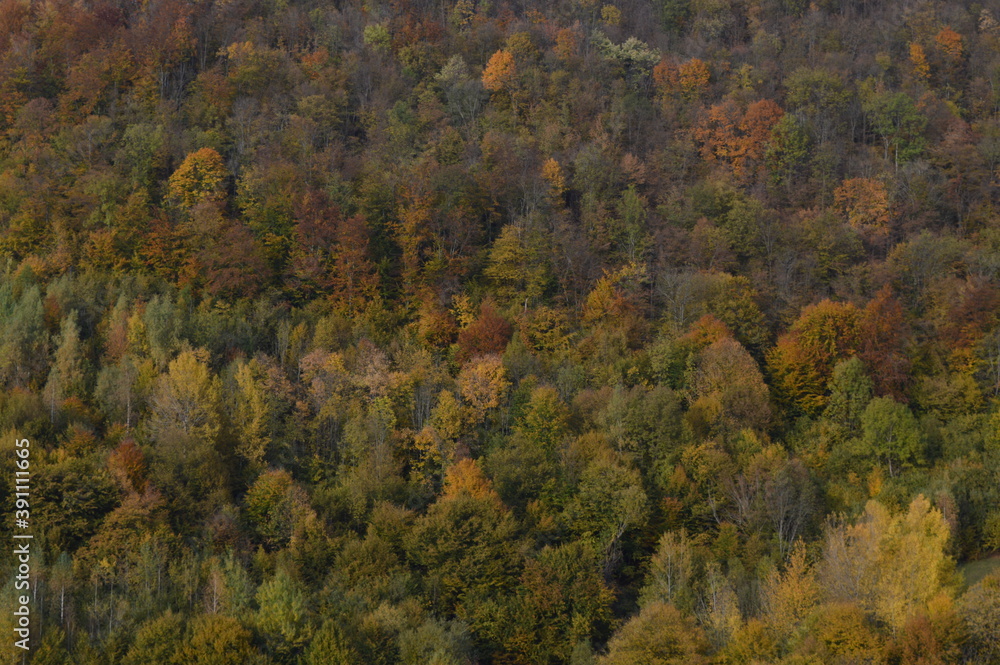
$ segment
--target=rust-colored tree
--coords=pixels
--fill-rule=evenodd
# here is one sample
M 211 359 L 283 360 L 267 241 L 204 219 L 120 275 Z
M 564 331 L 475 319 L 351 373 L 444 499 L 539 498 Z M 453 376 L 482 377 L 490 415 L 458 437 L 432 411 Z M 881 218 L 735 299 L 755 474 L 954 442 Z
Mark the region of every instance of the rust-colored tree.
M 498 314 L 492 304 L 488 302 L 482 302 L 479 317 L 471 324 L 459 333 L 457 342 L 460 350 L 455 358 L 460 362 L 479 356 L 503 353 L 512 335 L 512 328 L 509 322 Z

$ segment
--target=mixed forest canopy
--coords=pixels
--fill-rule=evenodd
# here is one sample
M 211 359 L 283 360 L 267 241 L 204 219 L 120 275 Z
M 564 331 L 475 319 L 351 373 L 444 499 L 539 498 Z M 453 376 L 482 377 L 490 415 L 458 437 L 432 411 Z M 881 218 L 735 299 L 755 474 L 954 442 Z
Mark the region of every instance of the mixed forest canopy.
M 0 0 L 0 514 L 13 516 L 14 440 L 32 441 L 33 664 L 212 665 L 591 665 L 1000 662 L 1000 574 L 989 574 L 1000 536 L 1000 7 L 961 0 L 510 0 Z M 23 653 L 12 645 L 15 559 L 0 556 L 0 658 L 21 664 Z

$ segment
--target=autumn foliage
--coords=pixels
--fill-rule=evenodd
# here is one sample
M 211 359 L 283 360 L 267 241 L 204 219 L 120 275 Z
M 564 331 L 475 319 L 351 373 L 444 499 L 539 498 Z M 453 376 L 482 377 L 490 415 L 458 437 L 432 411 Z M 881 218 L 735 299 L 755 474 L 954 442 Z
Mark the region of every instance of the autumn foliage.
M 1000 314 L 1000 15 L 995 3 L 681 0 L 505 2 L 476 1 L 0 0 L 0 475 L 9 480 L 25 439 L 31 444 L 30 543 L 31 649 L 11 643 L 11 593 L 0 594 L 0 662 L 95 665 L 329 665 L 972 664 L 1000 662 Z M 0 513 L 11 515 L 18 497 L 2 489 Z

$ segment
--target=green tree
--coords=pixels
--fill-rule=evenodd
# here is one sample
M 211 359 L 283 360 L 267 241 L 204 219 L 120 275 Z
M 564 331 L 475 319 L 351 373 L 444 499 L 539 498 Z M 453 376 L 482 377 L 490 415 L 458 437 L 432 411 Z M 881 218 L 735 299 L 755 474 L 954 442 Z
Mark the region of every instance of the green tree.
M 183 616 L 168 609 L 164 614 L 146 621 L 138 629 L 133 642 L 123 660 L 123 665 L 144 665 L 154 662 L 166 665 L 179 665 L 182 661 L 179 653 L 183 646 L 183 642 L 179 638 L 185 634 L 185 620 Z
M 77 312 L 75 310 L 62 320 L 57 350 L 44 390 L 44 394 L 53 420 L 56 409 L 68 398 L 73 397 L 81 399 L 87 398 L 87 367 L 85 354 L 81 343 Z
M 268 651 L 278 663 L 289 663 L 296 662 L 296 657 L 311 641 L 314 631 L 304 591 L 287 570 L 282 566 L 271 579 L 263 583 L 257 593 L 256 598 L 258 609 L 254 622 L 257 628 L 264 637 Z
M 414 524 L 412 530 L 405 536 L 404 545 L 408 558 L 422 574 L 424 589 L 434 608 L 446 616 L 452 612 L 458 603 L 471 594 L 497 594 L 511 587 L 520 567 L 520 548 L 517 538 L 517 523 L 482 476 L 471 482 L 461 466 L 457 465 L 449 470 L 448 490 Z
M 823 415 L 852 433 L 860 430 L 862 415 L 872 399 L 873 385 L 861 360 L 856 357 L 852 357 L 837 364 L 834 368 L 829 389 L 831 395 Z
M 861 85 L 862 108 L 872 124 L 873 130 L 881 140 L 884 148 L 883 158 L 887 161 L 891 158 L 896 169 L 902 164 L 913 160 L 923 152 L 926 143 L 923 134 L 927 121 L 910 96 L 903 92 L 892 93 L 870 80 Z
M 344 634 L 344 632 L 334 620 L 326 620 L 323 624 L 315 633 L 303 654 L 302 661 L 305 665 L 360 665 L 363 661 Z
M 887 467 L 890 476 L 894 477 L 903 469 L 923 461 L 924 443 L 918 422 L 907 406 L 889 398 L 874 398 L 867 406 L 861 416 L 862 441 L 866 450 Z
M 36 286 L 31 286 L 16 294 L 10 281 L 0 286 L 0 355 L 0 378 L 6 386 L 18 386 L 25 387 L 42 371 L 47 354 L 49 336 L 44 324 L 44 311 L 40 289 Z

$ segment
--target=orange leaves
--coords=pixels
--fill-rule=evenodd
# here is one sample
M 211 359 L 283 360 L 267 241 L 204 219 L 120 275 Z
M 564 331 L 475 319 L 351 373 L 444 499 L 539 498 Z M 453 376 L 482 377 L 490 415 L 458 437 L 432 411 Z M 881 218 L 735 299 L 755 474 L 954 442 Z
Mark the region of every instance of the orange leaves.
M 768 354 L 767 361 L 775 389 L 781 397 L 807 413 L 815 413 L 825 405 L 827 388 L 835 365 L 840 361 L 856 355 L 864 362 L 875 383 L 878 394 L 901 395 L 909 362 L 903 352 L 906 325 L 902 308 L 886 287 L 862 310 L 850 303 L 838 303 L 827 300 L 805 308 L 799 318 Z
M 711 73 L 707 64 L 698 58 L 694 58 L 675 67 L 664 60 L 654 67 L 653 72 L 654 82 L 659 90 L 665 94 L 675 94 L 688 101 L 697 100 L 707 90 Z
M 485 499 L 495 503 L 501 505 L 499 497 L 494 490 L 491 482 L 481 469 L 475 460 L 464 458 L 448 468 L 445 477 L 445 485 L 442 500 L 456 497 L 464 494 L 477 499 Z
M 108 467 L 112 475 L 125 490 L 141 495 L 145 490 L 147 482 L 147 466 L 143 455 L 141 451 L 132 439 L 125 439 L 108 457 Z
M 377 270 L 371 259 L 369 248 L 369 232 L 365 219 L 357 215 L 348 218 L 321 193 L 309 191 L 296 204 L 295 244 L 292 251 L 290 268 L 298 289 L 307 293 L 326 292 L 337 306 L 349 312 L 359 311 L 375 295 L 378 284 Z
M 929 78 L 930 70 L 929 64 L 923 47 L 918 43 L 914 42 L 909 45 L 909 52 L 910 60 L 913 66 L 915 75 L 920 79 L 925 81 Z
M 902 399 L 910 363 L 909 359 L 903 352 L 907 326 L 902 308 L 894 296 L 889 286 L 880 290 L 874 299 L 866 305 L 861 322 L 861 335 L 859 356 L 869 370 L 878 395 L 889 395 Z
M 870 178 L 854 178 L 845 181 L 834 192 L 836 206 L 846 218 L 851 227 L 860 231 L 869 240 L 884 237 L 888 232 L 888 226 L 890 219 L 889 196 L 882 181 Z
M 579 38 L 578 33 L 574 30 L 569 28 L 565 28 L 558 31 L 555 40 L 554 52 L 559 59 L 565 62 L 570 60 L 577 54 L 579 46 Z
M 833 368 L 838 361 L 855 354 L 859 344 L 861 313 L 853 304 L 824 301 L 806 308 L 787 334 L 780 337 L 777 344 L 768 354 L 767 361 L 776 391 L 786 400 L 807 413 L 815 413 L 823 407 L 826 401 L 826 390 Z
M 421 271 L 425 261 L 432 235 L 429 228 L 435 208 L 435 198 L 431 195 L 408 191 L 405 194 L 405 202 L 399 209 L 399 221 L 394 225 L 395 237 L 402 250 L 402 275 L 406 288 L 411 291 L 415 291 L 420 281 Z
M 508 91 L 514 84 L 516 73 L 515 59 L 512 53 L 506 50 L 499 50 L 492 55 L 484 70 L 482 77 L 482 82 L 485 88 L 492 92 Z
M 709 161 L 719 160 L 728 163 L 737 176 L 745 174 L 752 165 L 762 163 L 771 135 L 771 130 L 784 115 L 784 111 L 773 101 L 765 99 L 751 104 L 743 113 L 732 99 L 711 107 L 707 116 L 694 130 L 695 140 L 700 143 L 703 158 Z
M 964 52 L 963 45 L 963 37 L 946 25 L 935 37 L 935 43 L 948 60 L 955 62 L 961 60 Z

